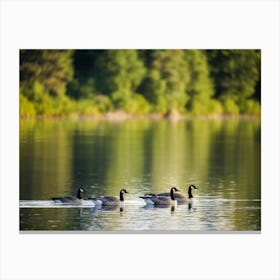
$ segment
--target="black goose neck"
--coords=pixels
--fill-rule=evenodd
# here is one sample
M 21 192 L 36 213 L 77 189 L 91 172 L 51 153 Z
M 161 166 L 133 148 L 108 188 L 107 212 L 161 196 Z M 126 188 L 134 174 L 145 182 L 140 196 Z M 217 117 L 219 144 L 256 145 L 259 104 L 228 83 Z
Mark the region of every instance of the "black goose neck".
M 192 192 L 192 188 L 191 185 L 188 189 L 188 196 L 189 198 L 193 198 Z
M 174 195 L 174 188 L 171 188 L 170 193 L 171 200 L 175 200 Z
M 81 189 L 79 188 L 77 193 L 77 197 L 78 199 L 82 199 L 81 193 Z
M 120 201 L 124 201 L 123 191 L 121 189 L 120 193 L 119 197 L 120 195 Z

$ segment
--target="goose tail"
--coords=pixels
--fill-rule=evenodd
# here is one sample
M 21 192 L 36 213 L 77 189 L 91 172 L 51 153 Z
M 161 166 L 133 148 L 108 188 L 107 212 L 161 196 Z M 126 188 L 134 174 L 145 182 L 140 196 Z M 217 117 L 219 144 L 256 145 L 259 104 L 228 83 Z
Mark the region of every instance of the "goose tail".
M 101 206 L 103 203 L 103 201 L 99 198 L 92 198 L 92 199 L 96 206 Z
M 145 203 L 148 205 L 154 205 L 155 204 L 151 198 L 154 196 L 151 195 L 143 195 L 145 196 L 140 196 L 138 197 L 144 199 Z

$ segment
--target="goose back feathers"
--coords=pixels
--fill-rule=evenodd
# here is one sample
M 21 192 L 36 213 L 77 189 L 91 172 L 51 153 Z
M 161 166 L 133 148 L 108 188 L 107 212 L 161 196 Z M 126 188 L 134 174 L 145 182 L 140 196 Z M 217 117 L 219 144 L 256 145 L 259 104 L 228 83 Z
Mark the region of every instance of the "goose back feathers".
M 141 198 L 149 205 L 169 205 L 176 204 L 175 192 L 176 192 L 180 191 L 175 187 L 172 187 L 169 192 L 168 195 L 152 194 L 147 194 L 142 196 L 138 196 Z
M 188 195 L 182 194 L 184 193 L 178 192 L 174 193 L 174 196 L 178 203 L 180 204 L 188 202 L 190 202 L 193 197 L 192 191 L 195 189 L 198 189 L 198 187 L 192 184 L 189 186 L 188 187 Z M 168 198 L 169 194 L 168 192 L 167 192 L 163 193 L 160 193 L 157 195 L 162 196 L 167 196 Z
M 119 205 L 119 204 L 124 202 L 124 193 L 128 193 L 126 189 L 121 189 L 119 195 L 119 197 L 111 196 L 102 196 L 94 198 L 92 198 L 92 199 L 97 206 L 115 206 Z
M 82 193 L 87 191 L 83 187 L 79 187 L 76 197 L 74 196 L 55 197 L 52 198 L 52 200 L 56 203 L 73 204 L 81 204 L 82 202 Z

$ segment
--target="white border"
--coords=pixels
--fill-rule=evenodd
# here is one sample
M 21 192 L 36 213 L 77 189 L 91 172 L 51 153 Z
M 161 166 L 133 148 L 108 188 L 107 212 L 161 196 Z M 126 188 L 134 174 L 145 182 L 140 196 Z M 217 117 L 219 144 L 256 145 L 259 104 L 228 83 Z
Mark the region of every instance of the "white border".
M 1 85 L 0 109 L 1 119 L 1 156 L 0 231 L 0 279 L 187 279 L 280 279 L 279 264 L 279 185 L 279 76 L 279 2 L 275 0 L 219 1 L 109 1 L 13 1 L 3 0 L 1 4 Z M 222 234 L 206 235 L 142 235 L 38 234 L 18 234 L 18 191 L 19 177 L 16 171 L 19 164 L 18 140 L 18 53 L 19 48 L 202 48 L 262 48 L 262 233 L 258 235 L 226 235 Z

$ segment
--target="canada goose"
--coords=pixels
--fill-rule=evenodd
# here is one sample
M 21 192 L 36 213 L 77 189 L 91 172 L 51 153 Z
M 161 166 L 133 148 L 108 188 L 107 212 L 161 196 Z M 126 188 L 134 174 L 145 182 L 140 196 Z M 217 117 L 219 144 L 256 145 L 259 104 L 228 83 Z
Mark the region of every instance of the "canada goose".
M 96 206 L 108 207 L 109 206 L 116 206 L 124 202 L 124 193 L 128 193 L 126 189 L 121 189 L 120 191 L 119 198 L 118 198 L 114 196 L 104 196 L 93 198 L 89 198 L 93 200 Z
M 79 187 L 76 197 L 72 196 L 59 197 L 55 197 L 51 199 L 56 203 L 75 204 L 81 204 L 82 202 L 82 198 L 81 193 L 86 192 L 85 188 L 81 187 Z
M 198 187 L 192 184 L 188 187 L 188 196 L 184 195 L 183 193 L 179 192 L 174 193 L 174 196 L 178 203 L 179 204 L 185 203 L 189 203 L 192 202 L 193 195 L 192 193 L 193 189 L 198 189 Z M 167 191 L 166 193 L 161 193 L 156 195 L 162 196 L 166 196 L 169 197 L 169 193 Z
M 172 187 L 168 196 L 159 194 L 146 194 L 143 196 L 138 196 L 141 198 L 149 205 L 172 205 L 177 204 L 177 202 L 175 196 L 175 192 L 176 192 L 180 191 L 175 187 Z

